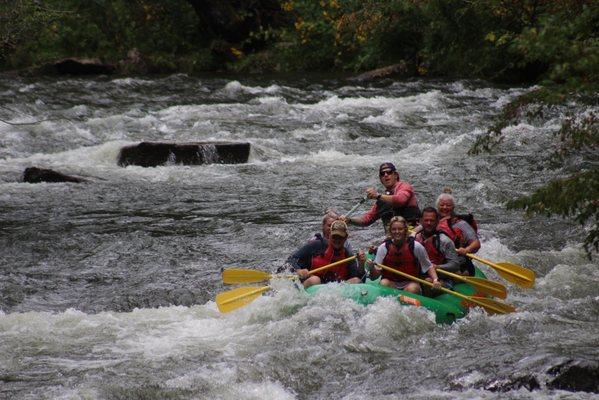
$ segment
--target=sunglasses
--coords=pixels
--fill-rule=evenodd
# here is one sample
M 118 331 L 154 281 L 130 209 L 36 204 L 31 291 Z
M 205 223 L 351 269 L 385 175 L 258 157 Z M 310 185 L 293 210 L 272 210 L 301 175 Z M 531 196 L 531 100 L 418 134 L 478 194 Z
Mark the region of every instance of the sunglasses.
M 381 171 L 379 174 L 380 177 L 382 177 L 387 175 L 391 175 L 395 173 L 394 171 L 386 170 L 385 171 Z

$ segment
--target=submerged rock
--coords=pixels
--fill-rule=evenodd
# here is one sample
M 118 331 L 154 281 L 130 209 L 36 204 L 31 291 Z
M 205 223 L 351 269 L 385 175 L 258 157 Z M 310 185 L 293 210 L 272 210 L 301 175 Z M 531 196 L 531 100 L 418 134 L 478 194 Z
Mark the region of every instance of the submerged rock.
M 498 379 L 488 383 L 483 387 L 487 390 L 494 392 L 506 392 L 519 389 L 524 388 L 530 391 L 536 390 L 540 388 L 540 385 L 538 381 L 534 376 L 529 375 L 525 375 L 516 377 L 504 379 Z
M 68 175 L 55 171 L 48 169 L 43 169 L 35 167 L 30 167 L 25 169 L 23 176 L 23 182 L 34 183 L 49 182 L 53 183 L 62 182 L 70 182 L 75 183 L 88 182 L 85 179 L 78 177 Z
M 144 167 L 151 167 L 168 164 L 201 165 L 201 164 L 222 163 L 230 164 L 245 163 L 248 161 L 250 149 L 250 143 L 205 142 L 177 143 L 155 142 L 142 142 L 136 145 L 126 146 L 121 149 L 118 158 L 118 164 L 121 166 L 136 165 Z
M 594 364 L 584 361 L 577 361 L 571 360 L 551 368 L 548 372 L 549 375 L 555 376 L 555 378 L 547 383 L 547 387 L 551 389 L 555 389 L 571 391 L 582 391 L 586 392 L 599 393 L 599 364 Z

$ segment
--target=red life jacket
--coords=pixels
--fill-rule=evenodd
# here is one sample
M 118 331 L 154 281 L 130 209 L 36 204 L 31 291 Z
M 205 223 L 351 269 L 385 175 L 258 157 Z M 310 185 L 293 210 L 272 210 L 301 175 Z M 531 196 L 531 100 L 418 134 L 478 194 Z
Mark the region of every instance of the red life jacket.
M 310 270 L 313 270 L 335 262 L 339 261 L 348 257 L 344 248 L 337 252 L 334 251 L 331 243 L 329 243 L 324 253 L 316 254 L 312 257 Z M 314 274 L 315 275 L 321 278 L 322 283 L 347 280 L 349 276 L 349 261 L 347 262 Z
M 463 233 L 461 229 L 453 226 L 459 220 L 456 216 L 440 221 L 436 229 L 446 234 L 454 243 L 456 248 L 465 247 L 466 245 L 466 241 Z
M 441 252 L 440 247 L 440 235 L 444 234 L 444 232 L 436 231 L 434 234 L 426 239 L 425 240 L 422 231 L 416 235 L 416 240 L 424 246 L 431 262 L 436 265 L 440 265 L 445 263 L 446 259 L 445 255 Z
M 404 242 L 400 248 L 399 248 L 389 239 L 385 241 L 387 252 L 382 264 L 389 267 L 416 277 L 418 277 L 420 273 L 420 267 L 414 254 L 414 237 L 408 237 Z M 395 273 L 384 270 L 381 277 L 394 281 L 404 281 L 406 279 Z
M 463 220 L 467 222 L 473 229 L 476 233 L 478 230 L 478 225 L 472 214 L 460 214 L 458 215 L 453 215 L 451 218 L 441 221 L 438 225 L 437 229 L 442 232 L 446 234 L 452 239 L 454 243 L 456 248 L 465 247 L 469 244 L 466 241 L 463 231 L 459 228 L 454 226 L 457 222 Z

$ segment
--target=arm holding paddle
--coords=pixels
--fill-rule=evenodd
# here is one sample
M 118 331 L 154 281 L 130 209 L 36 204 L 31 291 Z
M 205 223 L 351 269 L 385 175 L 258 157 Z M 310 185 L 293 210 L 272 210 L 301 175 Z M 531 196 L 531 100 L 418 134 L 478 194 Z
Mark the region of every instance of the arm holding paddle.
M 457 292 L 441 287 L 437 289 L 483 307 L 489 314 L 504 314 L 516 311 L 514 306 L 504 303 L 492 299 L 481 297 L 467 296 Z M 403 276 L 403 277 L 420 283 L 427 286 L 433 286 L 433 284 L 429 282 L 402 272 L 381 264 L 377 264 L 378 267 L 387 271 Z
M 242 287 L 234 289 L 221 293 L 216 296 L 216 303 L 220 312 L 225 313 L 235 310 L 249 303 L 257 298 L 263 293 L 272 288 L 268 286 L 257 287 L 253 286 L 251 287 Z M 245 270 L 246 275 L 244 277 L 242 270 L 235 269 L 229 278 L 234 279 L 239 277 L 242 283 L 253 281 L 256 282 L 260 279 L 273 277 L 267 273 L 253 270 Z M 347 258 L 313 270 L 309 271 L 309 274 L 314 274 L 336 266 L 340 264 L 354 260 L 357 256 L 352 256 Z M 223 280 L 227 283 L 235 283 L 230 280 L 225 279 L 225 273 L 230 270 L 225 270 L 223 274 Z
M 456 248 L 457 253 L 462 256 L 464 256 L 469 253 L 476 253 L 481 247 L 481 243 L 478 235 L 470 225 L 464 221 L 459 221 L 459 228 L 462 232 L 465 246 Z
M 417 264 L 421 266 L 420 270 L 428 275 L 432 282 L 432 285 L 436 288 L 442 287 L 435 269 L 429 259 L 425 249 L 418 243 L 414 243 L 414 254 Z M 374 262 L 370 262 L 371 266 L 370 279 L 375 279 L 382 275 L 383 270 L 380 266 L 385 259 L 388 251 L 385 242 L 379 246 Z M 389 274 L 387 277 L 383 277 L 380 283 L 385 286 L 397 287 L 397 288 L 419 294 L 420 290 L 418 283 L 414 282 L 407 284 L 403 282 L 398 282 L 394 279 L 390 279 Z
M 347 226 L 342 220 L 335 220 L 331 226 L 328 241 L 322 241 L 319 248 L 313 253 L 309 263 L 305 267 L 309 268 L 311 276 L 304 280 L 303 284 L 305 288 L 313 285 L 330 282 L 335 282 L 346 281 L 349 283 L 357 283 L 362 282 L 355 261 L 356 256 L 351 257 L 352 264 L 339 258 L 349 255 L 345 246 L 348 236 L 349 236 Z M 330 265 L 331 261 L 340 260 L 335 263 L 336 268 L 327 270 L 326 273 L 316 273 L 323 264 Z M 361 259 L 365 258 L 362 252 Z
M 375 222 L 378 218 L 378 208 L 376 204 L 373 204 L 369 210 L 364 215 L 352 217 L 351 215 L 356 211 L 357 207 L 352 208 L 346 215 L 342 215 L 340 219 L 349 225 L 350 224 L 361 226 L 366 226 L 370 225 Z M 361 200 L 360 204 L 362 203 L 367 199 L 377 199 L 376 189 L 370 187 L 367 191 L 367 195 Z
M 441 253 L 445 256 L 445 263 L 438 265 L 434 265 L 435 269 L 442 269 L 451 272 L 456 273 L 460 272 L 462 262 L 461 257 L 458 256 L 454 243 L 446 235 L 440 234 L 439 237 L 439 245 Z
M 308 273 L 312 255 L 321 247 L 320 239 L 314 239 L 304 245 L 297 250 L 288 257 L 286 263 L 290 268 L 290 270 L 296 273 L 302 281 L 309 277 Z
M 344 215 L 342 215 L 338 218 L 347 224 L 348 224 L 352 223 L 356 225 L 362 225 L 362 218 L 360 217 L 356 217 L 352 218 L 351 216 L 356 212 L 360 205 L 364 203 L 369 197 L 365 196 L 353 207 Z

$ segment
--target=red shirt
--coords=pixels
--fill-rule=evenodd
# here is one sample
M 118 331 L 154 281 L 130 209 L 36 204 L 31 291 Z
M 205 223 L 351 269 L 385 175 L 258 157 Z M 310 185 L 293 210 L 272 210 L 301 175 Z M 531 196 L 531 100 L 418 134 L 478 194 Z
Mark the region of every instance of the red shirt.
M 410 183 L 402 181 L 398 181 L 390 191 L 386 189 L 385 194 L 392 195 L 391 207 L 412 206 L 416 207 L 418 206 L 416 197 L 412 186 Z M 365 224 L 370 225 L 376 221 L 378 208 L 376 202 L 367 213 L 362 217 Z

